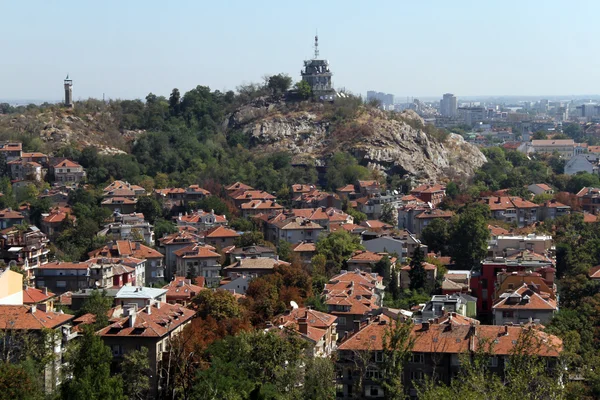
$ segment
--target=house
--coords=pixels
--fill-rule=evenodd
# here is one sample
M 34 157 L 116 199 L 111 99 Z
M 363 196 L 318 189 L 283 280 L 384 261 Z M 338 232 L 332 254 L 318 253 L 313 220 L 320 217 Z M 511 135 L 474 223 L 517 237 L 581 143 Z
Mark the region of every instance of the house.
M 423 231 L 433 220 L 438 219 L 442 219 L 448 221 L 453 217 L 454 213 L 450 211 L 447 211 L 439 209 L 427 209 L 417 214 L 414 218 L 413 227 L 414 231 L 410 231 L 419 236 Z
M 215 247 L 199 244 L 192 244 L 173 252 L 176 258 L 176 270 L 178 276 L 199 276 L 204 277 L 207 285 L 211 287 L 217 285 L 220 280 L 221 265 L 220 262 L 221 255 L 215 251 Z
M 276 200 L 254 200 L 241 204 L 240 209 L 241 207 L 242 215 L 245 218 L 262 213 L 267 214 L 274 214 L 282 211 L 284 207 L 280 204 L 278 204 Z
M 488 258 L 493 259 L 497 257 L 506 257 L 511 256 L 524 250 L 528 250 L 538 254 L 546 255 L 552 258 L 554 251 L 554 244 L 552 236 L 531 234 L 527 235 L 517 235 L 508 234 L 496 236 L 493 240 L 490 240 L 488 247 Z
M 226 250 L 225 253 L 229 255 L 230 260 L 238 260 L 242 259 L 260 257 L 264 257 L 276 259 L 277 257 L 276 250 L 273 248 L 264 246 L 252 245 L 253 246 L 239 247 L 234 246 Z
M 531 193 L 535 195 L 544 194 L 554 194 L 554 189 L 548 185 L 546 184 L 532 184 L 527 187 L 527 188 Z
M 369 196 L 381 193 L 381 186 L 379 182 L 375 180 L 358 180 L 355 186 L 358 192 L 365 196 Z
M 312 259 L 316 254 L 316 244 L 313 242 L 300 242 L 292 245 L 292 251 L 299 256 L 301 262 L 305 265 L 310 265 Z
M 66 159 L 64 159 L 59 162 L 52 165 L 51 169 L 51 173 L 53 174 L 55 182 L 58 182 L 66 184 L 76 184 L 82 181 L 86 178 L 86 173 L 83 167 L 79 164 L 73 161 Z
M 579 154 L 570 158 L 565 164 L 564 169 L 564 173 L 567 175 L 574 175 L 581 172 L 590 173 L 590 174 L 598 172 L 598 158 L 599 158 L 597 154 Z
M 524 284 L 511 292 L 504 293 L 499 296 L 499 300 L 492 306 L 494 322 L 494 325 L 503 325 L 509 323 L 518 324 L 532 321 L 543 324 L 549 323 L 553 316 L 558 310 L 557 300 L 552 298 L 550 293 L 541 292 L 535 284 Z
M 347 185 L 336 189 L 336 193 L 342 198 L 353 199 L 355 199 L 356 195 L 356 193 L 354 185 L 350 184 Z
M 315 186 L 311 184 L 293 184 L 291 188 L 292 196 L 296 197 L 298 195 L 303 193 L 307 193 L 315 189 Z
M 252 201 L 256 200 L 260 200 L 264 201 L 271 200 L 271 201 L 276 200 L 276 197 L 264 191 L 259 190 L 255 190 L 239 189 L 239 190 L 229 193 L 229 196 L 233 201 L 236 207 L 240 209 L 242 204 Z
M 251 258 L 245 258 L 234 262 L 223 269 L 224 277 L 236 277 L 242 275 L 252 275 L 261 276 L 272 273 L 276 267 L 285 267 L 291 265 L 288 263 L 277 259 L 266 257 L 255 257 Z
M 211 195 L 209 191 L 203 188 L 196 184 L 194 184 L 185 188 L 185 203 L 187 204 L 191 202 L 196 202 L 207 197 Z
M 470 293 L 470 287 L 471 271 L 460 271 L 452 270 L 454 271 L 449 271 L 444 275 L 444 279 L 441 286 L 442 294 L 444 295 L 448 294 L 449 295 L 463 293 Z
M 89 263 L 85 262 L 65 262 L 55 261 L 40 266 L 36 269 L 35 282 L 35 287 L 41 289 L 46 288 L 55 293 L 61 294 L 68 291 L 76 291 L 89 287 Z
M 164 278 L 164 265 L 163 263 L 164 255 L 158 251 L 136 241 L 126 240 L 114 240 L 102 248 L 93 251 L 87 254 L 90 258 L 99 257 L 105 257 L 124 258 L 131 257 L 142 260 L 146 260 L 145 285 L 162 282 Z
M 402 205 L 401 196 L 402 195 L 392 194 L 389 191 L 385 194 L 378 193 L 367 197 L 367 196 L 356 199 L 356 205 L 354 207 L 359 211 L 367 215 L 368 219 L 376 220 L 380 218 L 384 210 L 384 207 L 389 206 L 394 210 Z
M 564 216 L 571 214 L 571 207 L 561 203 L 553 198 L 552 200 L 545 202 L 540 205 L 539 212 L 539 218 L 541 221 L 552 220 Z
M 206 212 L 202 210 L 197 210 L 190 213 L 181 214 L 181 212 L 178 217 L 173 218 L 178 226 L 191 226 L 199 230 L 208 230 L 218 226 L 226 226 L 228 223 L 226 216 L 215 214 L 213 210 Z
M 241 190 L 253 190 L 254 188 L 250 186 L 238 181 L 224 188 L 228 195 L 229 194 Z
M 453 294 L 433 295 L 430 301 L 426 303 L 426 304 L 422 311 L 422 320 L 425 321 L 442 316 L 446 313 L 455 313 L 470 318 L 474 318 L 477 314 L 477 310 L 476 305 L 477 299 L 469 295 L 462 293 Z
M 101 206 L 107 208 L 113 213 L 117 213 L 128 214 L 136 212 L 137 198 L 118 197 L 110 197 L 105 199 L 101 202 Z
M 599 214 L 600 208 L 600 189 L 591 187 L 584 187 L 576 194 L 579 204 L 583 210 L 595 215 Z
M 40 230 L 47 235 L 50 240 L 55 240 L 62 232 L 67 224 L 75 224 L 77 218 L 73 214 L 72 210 L 69 206 L 64 207 L 58 206 L 50 209 L 48 213 L 44 213 L 41 215 Z
M 251 275 L 243 273 L 232 273 L 231 275 L 223 279 L 220 283 L 219 290 L 225 290 L 235 295 L 245 295 L 247 289 L 251 280 L 257 277 L 255 275 Z
M 589 269 L 588 276 L 591 280 L 600 280 L 600 265 L 596 266 Z
M 448 386 L 453 378 L 460 373 L 461 357 L 465 354 L 472 356 L 482 352 L 491 352 L 488 369 L 503 380 L 506 366 L 515 347 L 531 336 L 539 345 L 533 351 L 539 356 L 549 360 L 549 367 L 558 366 L 558 359 L 563 347 L 562 340 L 555 336 L 544 333 L 537 325 L 517 326 L 489 326 L 473 323 L 465 324 L 453 321 L 465 318 L 456 316 L 447 318 L 444 323 L 436 323 L 424 322 L 414 325 L 411 332 L 412 347 L 410 356 L 402 371 L 406 394 L 413 398 L 416 397 L 415 382 L 423 381 L 426 377 L 438 379 Z M 356 331 L 338 346 L 336 361 L 338 373 L 336 381 L 337 385 L 336 399 L 371 398 L 384 398 L 385 394 L 381 384 L 384 343 L 384 337 L 390 328 L 391 319 L 384 315 L 377 315 L 357 325 Z M 357 374 L 361 374 L 363 379 L 362 389 L 364 393 L 355 393 Z M 493 342 L 493 346 L 488 345 Z
M 159 379 L 161 375 L 162 361 L 169 349 L 169 343 L 176 335 L 180 334 L 196 313 L 181 306 L 152 300 L 146 302 L 146 306 L 140 307 L 136 304 L 128 304 L 111 310 L 110 325 L 96 332 L 102 339 L 105 345 L 111 348 L 113 358 L 117 361 L 122 360 L 123 356 L 132 351 L 145 346 L 148 350 L 150 389 L 150 396 L 154 398 L 159 394 Z
M 166 297 L 166 302 L 170 304 L 180 304 L 184 306 L 188 305 L 192 300 L 200 291 L 205 289 L 204 285 L 200 286 L 192 283 L 192 279 L 187 279 L 182 276 L 178 276 L 162 288 L 167 290 Z M 202 279 L 202 283 L 204 283 L 204 279 Z
M 192 232 L 184 231 L 179 231 L 172 234 L 164 236 L 165 237 L 159 239 L 159 241 L 162 251 L 165 255 L 165 268 L 166 266 L 165 277 L 167 280 L 171 280 L 176 274 L 176 265 L 177 259 L 175 253 L 178 250 L 193 244 L 197 244 L 202 242 L 202 237 Z
M 310 357 L 327 357 L 331 356 L 337 347 L 337 325 L 335 316 L 305 307 L 299 307 L 288 311 L 284 314 L 277 316 L 273 321 L 273 325 L 282 330 L 290 330 L 300 335 L 300 337 L 309 343 L 308 351 Z
M 423 266 L 425 270 L 427 275 L 426 280 L 426 286 L 431 288 L 435 287 L 435 282 L 437 278 L 437 267 L 432 264 L 427 262 L 423 262 Z M 401 289 L 408 289 L 410 286 L 410 273 L 411 269 L 412 269 L 410 265 L 405 265 L 400 268 L 399 282 Z
M 325 286 L 323 292 L 328 313 L 337 317 L 337 329 L 340 337 L 344 337 L 346 333 L 354 330 L 355 325 L 355 321 L 359 321 L 365 316 L 371 312 L 380 308 L 383 301 L 385 287 L 383 284 L 383 277 L 373 273 L 369 273 L 356 270 L 352 272 L 343 269 L 339 274 L 331 278 Z
M 436 184 L 431 185 L 429 184 L 425 184 L 416 187 L 410 191 L 410 194 L 416 197 L 420 200 L 426 203 L 430 203 L 434 207 L 441 203 L 445 196 L 445 192 L 446 188 L 444 185 Z
M 335 194 L 323 192 L 315 188 L 309 192 L 302 193 L 292 199 L 292 203 L 295 208 L 318 208 L 323 207 L 327 208 L 332 207 L 340 209 L 342 206 L 342 202 L 339 196 Z
M 43 200 L 48 200 L 52 206 L 65 207 L 68 205 L 69 196 L 67 192 L 60 189 L 45 189 L 38 197 L 38 199 Z
M 6 141 L 6 142 L 0 144 L 0 154 L 4 155 L 7 162 L 8 162 L 22 158 L 22 143 L 18 142 L 10 142 Z
M 274 229 L 276 244 L 283 240 L 293 244 L 301 242 L 309 242 L 316 241 L 320 232 L 324 230 L 322 226 L 303 217 L 290 217 L 278 222 L 274 222 L 272 225 Z
M 493 197 L 486 197 L 481 199 L 480 202 L 489 206 L 493 219 L 500 220 L 509 223 L 515 223 L 518 227 L 522 227 L 530 225 L 538 221 L 538 213 L 539 205 L 518 197 L 495 196 Z
M 19 305 L 23 304 L 23 275 L 8 268 L 0 270 L 0 305 Z
M 41 182 L 43 179 L 43 170 L 42 165 L 36 162 L 30 161 L 26 161 L 22 159 L 18 159 L 8 162 L 7 164 L 9 168 L 10 175 L 13 180 L 22 181 L 28 181 Z
M 4 262 L 8 265 L 14 265 L 20 267 L 24 273 L 27 285 L 32 285 L 35 278 L 36 267 L 37 268 L 47 263 L 50 250 L 48 246 L 49 241 L 46 235 L 33 225 L 20 229 L 15 226 L 0 231 L 0 253 Z
M 138 308 L 142 308 L 150 304 L 161 303 L 165 302 L 168 290 L 163 288 L 155 288 L 139 286 L 122 286 L 115 294 L 115 304 L 118 306 L 125 307 L 131 304 L 135 304 Z
M 113 216 L 113 222 L 108 223 L 98 234 L 98 236 L 104 236 L 110 240 L 141 240 L 149 246 L 154 245 L 154 232 L 153 227 L 149 222 L 145 221 L 143 213 L 122 214 L 116 211 Z
M 222 226 L 218 226 L 209 230 L 204 236 L 204 241 L 208 244 L 217 248 L 222 248 L 234 245 L 235 241 L 240 235 L 235 231 L 231 229 Z
M 7 209 L 0 210 L 0 229 L 5 229 L 11 227 L 15 225 L 20 224 L 24 221 L 24 217 L 22 213 L 18 211 L 15 211 L 10 208 L 5 208 Z
M 43 169 L 48 167 L 49 158 L 46 154 L 39 152 L 23 152 L 21 158 L 22 160 L 35 162 L 42 165 Z
M 285 213 L 287 217 L 302 217 L 320 225 L 326 230 L 330 229 L 331 224 L 351 224 L 355 221 L 353 217 L 339 209 L 332 207 L 327 208 L 325 207 L 319 207 L 317 208 L 300 208 L 292 209 Z
M 387 255 L 392 265 L 394 265 L 397 260 L 395 257 L 391 257 L 386 253 L 376 253 L 366 250 L 358 250 L 353 253 L 350 259 L 347 260 L 347 268 L 350 270 L 356 270 L 356 269 L 367 272 L 371 272 L 371 271 L 378 262 Z
M 115 180 L 110 184 L 103 189 L 103 196 L 106 198 L 114 197 L 129 198 L 133 198 L 141 196 L 146 194 L 146 190 L 142 187 L 137 185 L 133 185 L 125 181 Z
M 423 245 L 419 239 L 409 232 L 405 230 L 399 234 L 387 235 L 386 234 L 376 235 L 375 238 L 368 238 L 372 235 L 364 235 L 362 243 L 363 247 L 367 250 L 376 253 L 386 253 L 398 255 L 400 261 L 403 262 L 407 257 L 411 257 L 416 248 L 420 248 L 425 255 L 427 252 L 427 246 Z
M 557 287 L 555 281 L 555 269 L 551 267 L 539 268 L 535 273 L 529 270 L 521 271 L 511 271 L 513 272 L 502 271 L 497 274 L 496 278 L 493 301 L 498 302 L 502 294 L 511 293 L 523 285 L 535 286 L 540 294 L 553 300 L 557 300 Z
M 557 152 L 561 158 L 569 159 L 574 156 L 575 150 L 575 143 L 573 139 L 552 139 L 548 140 L 531 140 L 531 146 L 535 152 L 543 154 L 547 154 L 551 155 Z
M 39 289 L 33 287 L 27 286 L 22 289 L 22 304 L 29 305 L 35 305 L 38 309 L 42 311 L 49 312 L 54 311 L 54 303 L 56 296 L 55 294 L 47 290 L 47 288 Z
M 360 225 L 366 228 L 370 231 L 379 232 L 392 230 L 394 227 L 391 225 L 378 220 L 368 220 L 361 222 Z
M 146 260 L 143 260 L 132 257 L 116 258 L 99 257 L 87 260 L 89 267 L 89 287 L 101 288 L 105 289 L 112 288 L 120 288 L 124 286 L 143 286 L 145 283 Z

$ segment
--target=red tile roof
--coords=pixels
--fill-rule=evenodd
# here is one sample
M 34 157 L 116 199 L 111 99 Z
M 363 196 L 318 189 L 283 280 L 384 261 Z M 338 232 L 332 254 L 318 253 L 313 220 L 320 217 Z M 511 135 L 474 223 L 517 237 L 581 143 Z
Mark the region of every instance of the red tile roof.
M 66 159 L 65 159 L 54 165 L 54 168 L 79 168 L 81 167 L 81 165 L 73 161 Z
M 182 300 L 189 300 L 197 295 L 200 291 L 205 289 L 204 285 L 200 286 L 193 284 L 190 280 L 183 277 L 174 277 L 174 278 L 171 282 L 163 287 L 163 289 L 167 289 L 166 298 L 167 298 L 167 302 L 171 301 Z
M 193 244 L 180 249 L 173 252 L 176 256 L 186 259 L 205 258 L 220 258 L 220 254 L 216 253 L 214 247 L 205 245 Z
M 55 294 L 49 291 L 46 293 L 42 290 L 31 287 L 26 287 L 23 291 L 23 304 L 35 304 L 46 301 L 51 298 L 55 296 Z
M 539 294 L 532 290 L 527 284 L 523 284 L 521 287 L 510 293 L 505 293 L 500 295 L 500 299 L 497 303 L 493 305 L 492 309 L 505 310 L 557 310 L 558 308 L 555 300 L 550 298 L 545 299 Z
M 130 256 L 141 259 L 156 258 L 164 258 L 164 255 L 157 251 L 139 242 L 133 242 L 129 240 L 117 240 L 101 248 L 88 253 L 89 258 L 98 257 L 107 257 L 111 256 L 118 257 L 125 257 Z
M 588 275 L 591 279 L 600 279 L 600 265 L 593 267 L 589 270 Z
M 302 307 L 290 310 L 290 311 L 275 318 L 273 325 L 280 326 L 300 332 L 299 327 L 300 323 L 304 321 L 307 325 L 307 333 L 302 335 L 307 337 L 316 343 L 323 338 L 327 331 L 336 321 L 337 317 L 329 314 Z
M 240 235 L 232 229 L 226 228 L 222 226 L 218 226 L 208 231 L 206 235 L 207 238 L 228 238 L 226 237 L 232 238 L 239 237 Z
M 0 326 L 4 329 L 8 328 L 20 330 L 40 330 L 46 328 L 55 328 L 73 319 L 73 315 L 66 314 L 58 312 L 45 312 L 38 309 L 34 310 L 35 306 L 21 305 L 0 305 Z

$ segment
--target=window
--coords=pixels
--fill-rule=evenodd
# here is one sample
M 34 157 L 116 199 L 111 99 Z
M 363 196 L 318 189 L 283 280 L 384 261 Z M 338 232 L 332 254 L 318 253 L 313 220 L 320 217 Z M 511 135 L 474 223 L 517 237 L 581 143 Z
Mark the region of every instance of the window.
M 122 348 L 121 345 L 111 345 L 111 349 L 113 356 L 119 356 L 123 354 Z
M 488 366 L 490 367 L 494 367 L 494 368 L 498 366 L 498 358 L 497 356 L 493 356 L 488 359 Z
M 423 379 L 423 375 L 424 376 L 422 371 L 412 371 L 411 374 L 411 380 L 414 381 L 419 381 Z
M 507 311 L 503 311 L 502 314 L 503 318 L 513 318 L 514 316 L 514 312 L 513 310 L 509 310 Z
M 369 396 L 372 397 L 378 397 L 379 395 L 379 387 L 375 386 L 370 386 L 369 392 Z
M 366 378 L 375 380 L 381 378 L 381 375 L 378 369 L 374 367 L 369 367 L 366 372 L 365 377 L 366 375 Z
M 379 351 L 375 352 L 375 361 L 379 363 L 382 362 L 383 362 L 384 357 L 383 356 L 383 352 Z
M 56 281 L 56 287 L 59 288 L 65 288 L 66 286 L 66 281 Z
M 412 353 L 411 360 L 412 364 L 413 363 L 423 364 L 425 361 L 424 353 Z
M 338 325 L 345 325 L 346 323 L 346 318 L 344 317 L 338 317 L 337 320 Z

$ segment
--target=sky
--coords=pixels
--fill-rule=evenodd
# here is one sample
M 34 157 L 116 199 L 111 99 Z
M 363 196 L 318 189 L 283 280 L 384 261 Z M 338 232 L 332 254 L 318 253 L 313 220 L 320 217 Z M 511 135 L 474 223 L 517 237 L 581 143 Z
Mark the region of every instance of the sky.
M 556 95 L 595 94 L 600 92 L 600 53 L 598 49 L 600 0 L 505 0 L 501 1 L 395 0 L 366 1 L 344 0 L 299 1 L 279 0 L 158 1 L 116 0 L 93 1 L 49 0 L 0 0 L 0 35 L 3 39 L 0 56 L 0 99 L 36 99 L 59 102 L 63 96 L 63 80 L 68 73 L 73 82 L 73 98 L 144 98 L 149 93 L 168 96 L 174 87 L 183 92 L 200 85 L 220 90 L 234 90 L 240 84 L 261 81 L 263 76 L 283 72 L 298 80 L 304 59 L 312 58 L 314 35 L 318 31 L 321 57 L 329 60 L 335 87 L 364 95 L 368 89 L 387 92 L 400 97 L 438 97 L 447 92 L 460 96 L 497 95 Z

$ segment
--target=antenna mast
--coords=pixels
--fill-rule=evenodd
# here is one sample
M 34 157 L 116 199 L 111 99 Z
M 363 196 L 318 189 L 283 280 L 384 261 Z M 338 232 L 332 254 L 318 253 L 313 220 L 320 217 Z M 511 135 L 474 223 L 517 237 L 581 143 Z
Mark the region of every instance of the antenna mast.
M 318 44 L 318 32 L 315 36 L 314 51 L 314 59 L 318 59 L 319 55 Z

